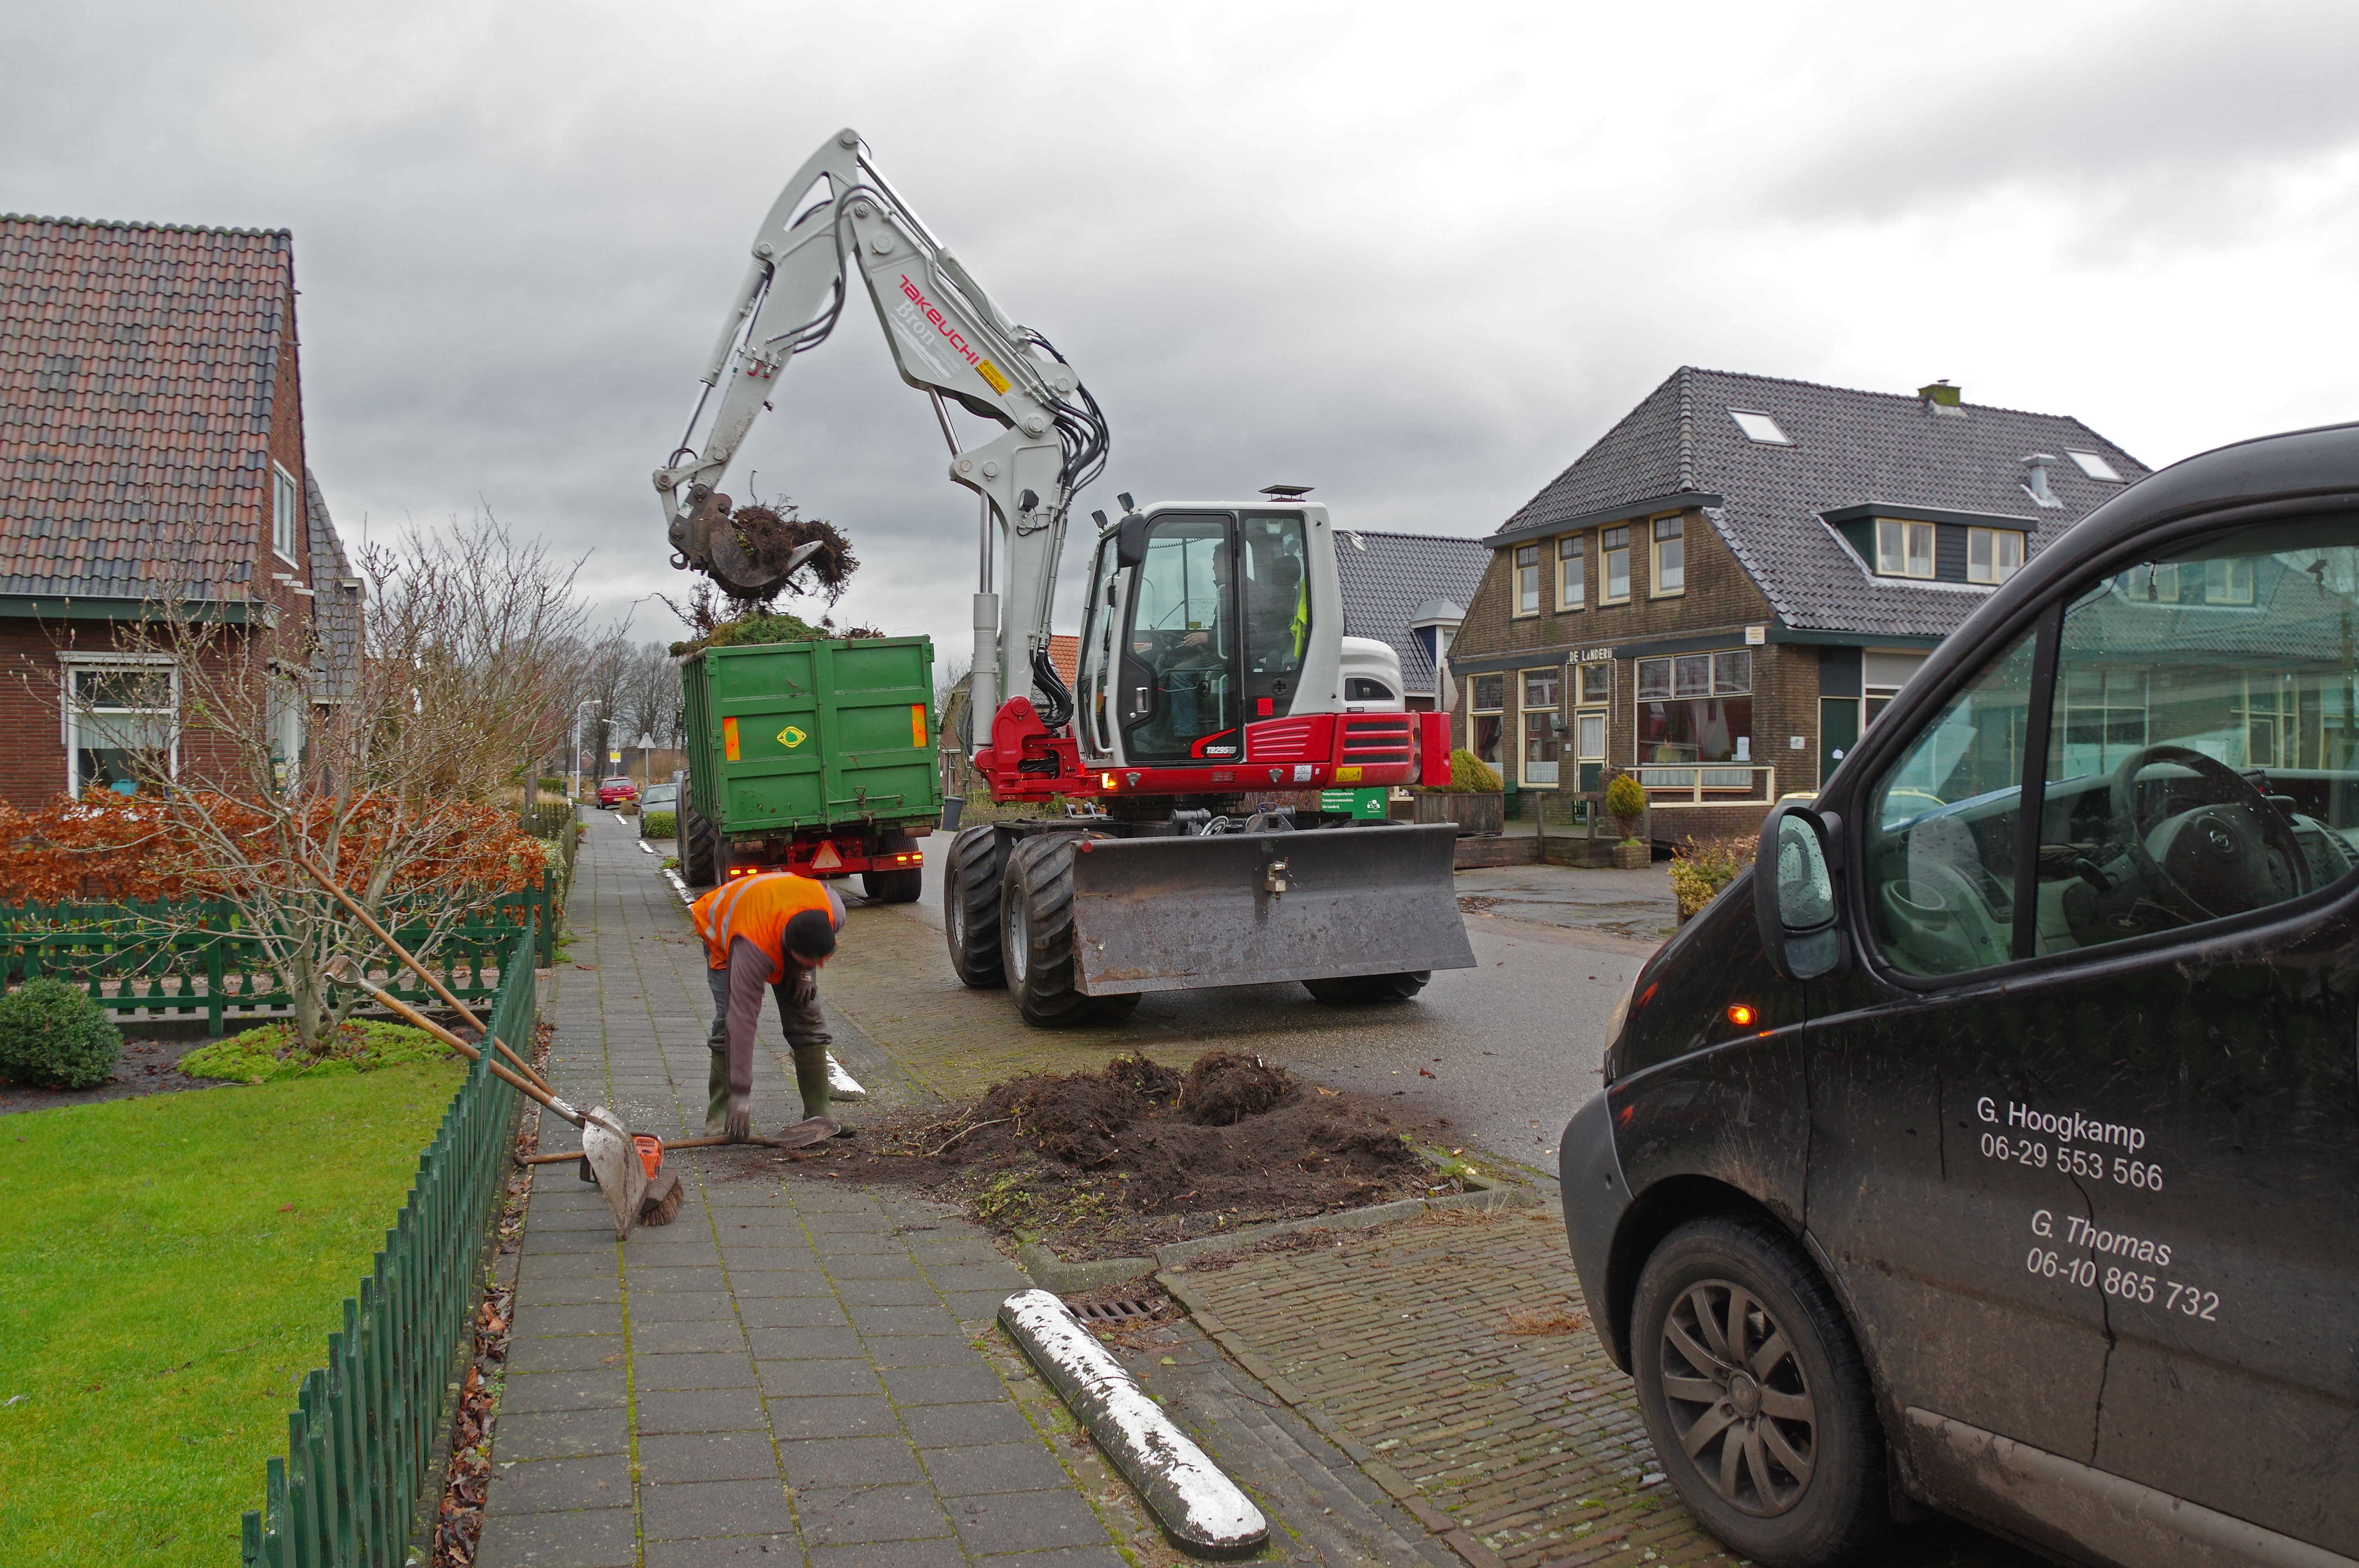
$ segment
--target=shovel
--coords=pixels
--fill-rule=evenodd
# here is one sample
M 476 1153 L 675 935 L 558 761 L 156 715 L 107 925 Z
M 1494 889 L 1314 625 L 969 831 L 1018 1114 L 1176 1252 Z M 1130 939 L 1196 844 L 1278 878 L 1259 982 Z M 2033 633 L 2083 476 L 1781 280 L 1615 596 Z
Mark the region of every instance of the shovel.
M 582 1138 L 582 1158 L 588 1162 L 614 1216 L 616 1236 L 623 1238 L 638 1220 L 649 1186 L 648 1175 L 631 1136 L 609 1109 L 599 1106 L 583 1112 L 494 1059 L 484 1064 L 491 1073 L 580 1128 Z M 472 1061 L 482 1060 L 484 1053 L 365 979 L 347 955 L 333 961 L 321 970 L 330 980 L 360 989 L 415 1026 L 431 1033 Z M 677 1174 L 666 1173 L 667 1183 L 677 1184 Z

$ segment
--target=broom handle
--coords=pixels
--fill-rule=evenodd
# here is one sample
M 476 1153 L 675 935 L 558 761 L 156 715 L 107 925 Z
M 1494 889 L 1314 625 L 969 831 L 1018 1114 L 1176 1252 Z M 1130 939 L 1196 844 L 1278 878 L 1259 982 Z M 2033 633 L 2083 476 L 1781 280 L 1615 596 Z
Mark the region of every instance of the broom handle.
M 451 1007 L 468 1025 L 485 1034 L 505 1057 L 549 1095 L 554 1091 L 538 1071 L 489 1033 L 479 1018 L 446 988 L 440 979 L 426 968 L 374 918 L 308 857 L 298 855 L 298 863 Z
M 482 1060 L 480 1050 L 421 1014 L 398 999 L 360 978 L 345 982 L 353 984 L 420 1029 L 431 1033 L 472 1061 Z M 488 1071 L 576 1125 L 583 1125 L 585 1118 L 546 1090 L 518 1076 L 497 1061 L 485 1062 Z

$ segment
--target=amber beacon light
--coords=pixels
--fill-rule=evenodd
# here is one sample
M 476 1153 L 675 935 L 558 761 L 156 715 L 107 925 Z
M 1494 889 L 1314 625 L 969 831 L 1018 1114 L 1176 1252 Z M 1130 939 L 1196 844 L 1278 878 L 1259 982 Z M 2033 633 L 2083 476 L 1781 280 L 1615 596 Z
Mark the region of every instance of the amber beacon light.
M 1743 1003 L 1733 1003 L 1727 1007 L 1725 1015 L 1731 1024 L 1739 1028 L 1751 1028 L 1758 1016 L 1752 1006 Z

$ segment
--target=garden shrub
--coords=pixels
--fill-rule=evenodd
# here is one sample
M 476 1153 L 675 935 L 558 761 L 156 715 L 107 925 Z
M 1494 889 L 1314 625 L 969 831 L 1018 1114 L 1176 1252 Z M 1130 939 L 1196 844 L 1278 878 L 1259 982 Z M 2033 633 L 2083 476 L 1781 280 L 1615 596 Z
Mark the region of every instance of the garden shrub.
M 1499 773 L 1465 748 L 1456 748 L 1451 754 L 1451 783 L 1445 787 L 1447 793 L 1497 793 L 1503 790 L 1503 782 Z
M 305 1050 L 286 1023 L 266 1024 L 189 1053 L 179 1061 L 179 1070 L 190 1076 L 255 1084 L 302 1076 L 363 1073 L 388 1066 L 453 1060 L 450 1048 L 422 1030 L 379 1022 L 353 1020 L 340 1025 L 331 1042 L 318 1051 Z
M 643 814 L 641 825 L 641 836 L 648 840 L 676 838 L 676 813 L 669 810 L 654 810 Z
M 1618 773 L 1609 783 L 1604 793 L 1604 807 L 1608 815 L 1614 817 L 1623 832 L 1625 841 L 1635 836 L 1636 824 L 1646 812 L 1647 804 L 1645 790 L 1635 777 L 1627 773 Z
M 1720 838 L 1700 840 L 1690 838 L 1675 850 L 1669 870 L 1680 916 L 1684 918 L 1695 914 L 1752 862 L 1755 848 L 1753 841 L 1743 838 Z
M 539 793 L 557 796 L 561 799 L 569 797 L 569 783 L 566 778 L 556 776 L 543 776 L 536 780 L 536 787 Z
M 0 1077 L 26 1085 L 71 1089 L 91 1088 L 108 1080 L 121 1058 L 121 1033 L 100 1003 L 81 989 L 61 980 L 33 979 L 0 1000 Z

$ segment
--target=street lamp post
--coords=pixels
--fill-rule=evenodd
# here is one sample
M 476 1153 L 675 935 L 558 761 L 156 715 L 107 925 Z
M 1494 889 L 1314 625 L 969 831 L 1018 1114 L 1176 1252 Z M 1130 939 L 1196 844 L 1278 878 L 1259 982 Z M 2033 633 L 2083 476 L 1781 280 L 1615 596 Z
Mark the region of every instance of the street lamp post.
M 586 708 L 602 706 L 602 699 L 585 699 L 577 704 L 574 713 L 572 758 L 573 769 L 573 799 L 578 808 L 582 783 L 581 762 L 582 721 L 582 710 Z

